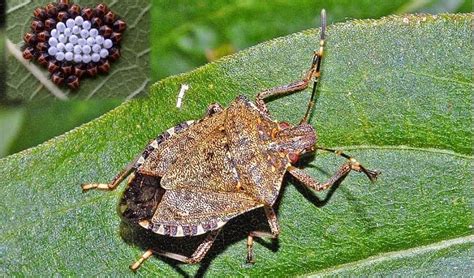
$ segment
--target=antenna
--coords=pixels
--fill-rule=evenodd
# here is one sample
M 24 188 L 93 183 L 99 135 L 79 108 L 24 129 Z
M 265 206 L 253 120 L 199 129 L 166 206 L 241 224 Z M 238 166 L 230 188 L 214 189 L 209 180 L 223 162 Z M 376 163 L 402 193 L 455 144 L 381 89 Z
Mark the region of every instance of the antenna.
M 312 63 L 312 69 L 315 69 L 313 75 L 315 79 L 314 80 L 311 97 L 308 105 L 307 110 L 304 116 L 300 122 L 300 124 L 307 123 L 311 112 L 315 104 L 314 100 L 316 93 L 317 86 L 320 78 L 320 68 L 321 62 L 323 55 L 323 51 L 325 39 L 326 23 L 326 12 L 323 8 L 321 11 L 321 25 L 320 42 L 320 46 L 319 51 L 315 53 Z

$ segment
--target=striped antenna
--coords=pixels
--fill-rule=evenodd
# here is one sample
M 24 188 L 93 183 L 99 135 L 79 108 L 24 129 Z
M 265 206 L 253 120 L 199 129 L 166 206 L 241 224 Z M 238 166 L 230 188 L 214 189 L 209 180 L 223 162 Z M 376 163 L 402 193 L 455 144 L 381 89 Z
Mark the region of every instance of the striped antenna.
M 326 13 L 323 8 L 321 11 L 321 25 L 320 42 L 320 46 L 319 51 L 315 53 L 312 63 L 312 68 L 316 70 L 313 72 L 314 82 L 311 97 L 307 107 L 307 110 L 304 116 L 300 122 L 300 124 L 307 123 L 310 115 L 315 103 L 314 101 L 316 93 L 317 86 L 320 78 L 320 68 L 321 62 L 323 55 L 323 51 L 325 39 L 326 23 Z

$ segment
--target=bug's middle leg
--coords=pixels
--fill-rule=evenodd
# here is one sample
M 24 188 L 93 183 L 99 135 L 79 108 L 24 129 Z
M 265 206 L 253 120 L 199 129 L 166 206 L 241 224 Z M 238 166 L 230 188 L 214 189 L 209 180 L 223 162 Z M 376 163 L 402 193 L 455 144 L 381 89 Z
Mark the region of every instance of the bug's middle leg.
M 247 240 L 247 257 L 246 262 L 249 263 L 253 263 L 255 262 L 253 253 L 254 237 L 268 237 L 273 239 L 277 238 L 280 232 L 280 230 L 277 218 L 275 213 L 272 207 L 270 206 L 265 206 L 264 208 L 265 212 L 271 231 L 271 233 L 259 231 L 253 231 L 249 233 Z
M 204 241 L 201 243 L 190 257 L 174 253 L 158 250 L 148 249 L 135 263 L 130 266 L 131 270 L 136 271 L 146 259 L 147 260 L 151 255 L 156 254 L 165 257 L 180 261 L 189 264 L 195 264 L 200 262 L 205 256 L 212 246 L 216 238 L 220 231 L 220 229 L 210 232 Z

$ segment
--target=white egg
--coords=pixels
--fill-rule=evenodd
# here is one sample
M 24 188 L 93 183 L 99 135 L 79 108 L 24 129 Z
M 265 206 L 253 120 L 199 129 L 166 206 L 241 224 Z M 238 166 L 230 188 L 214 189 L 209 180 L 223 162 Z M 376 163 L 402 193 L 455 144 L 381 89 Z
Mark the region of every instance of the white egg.
M 56 47 L 52 46 L 51 45 L 48 49 L 48 54 L 52 56 L 54 56 L 58 53 L 58 49 Z
M 106 49 L 101 49 L 100 52 L 100 57 L 102 58 L 106 58 L 109 54 L 108 50 Z
M 65 54 L 62 52 L 57 52 L 55 56 L 56 60 L 59 61 L 63 61 L 65 57 Z
M 96 53 L 93 53 L 91 57 L 92 57 L 92 61 L 94 62 L 98 62 L 100 59 L 100 55 Z
M 72 61 L 73 59 L 73 53 L 71 52 L 66 52 L 65 55 L 65 59 L 68 61 Z
M 76 16 L 74 20 L 76 25 L 81 26 L 82 26 L 82 25 L 84 21 L 83 17 L 81 16 Z

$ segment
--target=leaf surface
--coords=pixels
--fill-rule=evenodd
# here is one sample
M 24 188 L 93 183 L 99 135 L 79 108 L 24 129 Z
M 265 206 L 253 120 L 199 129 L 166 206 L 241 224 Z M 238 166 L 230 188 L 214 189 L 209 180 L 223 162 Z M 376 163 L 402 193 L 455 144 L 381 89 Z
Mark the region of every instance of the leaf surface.
M 405 259 L 416 249 L 450 253 L 448 259 L 462 266 L 466 248 L 472 248 L 472 137 L 472 67 L 469 54 L 474 50 L 471 41 L 472 14 L 455 15 L 390 17 L 377 20 L 360 20 L 329 26 L 321 85 L 312 121 L 318 132 L 320 145 L 344 149 L 367 167 L 379 169 L 383 173 L 377 183 L 372 184 L 362 175 L 354 173 L 335 191 L 327 204 L 319 206 L 326 193 L 313 193 L 291 179 L 286 179 L 277 208 L 282 232 L 278 242 L 271 245 L 259 240 L 255 248 L 257 263 L 252 267 L 244 267 L 246 234 L 250 230 L 267 228 L 262 212 L 258 210 L 236 219 L 226 226 L 202 264 L 189 266 L 152 257 L 139 271 L 138 275 L 287 276 L 330 273 L 339 266 L 349 269 L 347 273 L 371 274 L 362 260 L 376 256 L 390 258 L 395 251 Z M 217 101 L 227 106 L 239 93 L 252 98 L 262 89 L 287 83 L 300 77 L 309 65 L 313 49 L 318 45 L 318 30 L 309 30 L 264 43 L 188 73 L 166 79 L 153 85 L 149 97 L 127 102 L 98 119 L 36 147 L 0 160 L 3 194 L 0 204 L 0 272 L 11 275 L 49 275 L 53 273 L 64 275 L 132 275 L 127 266 L 141 255 L 143 249 L 152 245 L 159 248 L 180 249 L 191 254 L 198 240 L 175 240 L 150 234 L 122 223 L 115 210 L 121 191 L 81 193 L 79 185 L 84 182 L 106 182 L 140 152 L 151 138 L 181 121 L 200 118 L 208 104 Z M 296 123 L 304 113 L 310 90 L 270 101 L 270 110 L 275 119 Z M 319 154 L 301 165 L 318 180 L 326 180 L 344 160 L 329 154 Z M 420 258 L 427 252 L 400 261 L 401 267 L 378 263 L 376 273 L 424 273 L 434 270 L 435 259 L 420 264 Z M 181 109 L 175 107 L 178 91 L 182 83 L 190 84 Z M 464 274 L 465 268 L 444 268 L 444 274 Z M 439 244 L 442 248 L 430 248 Z

